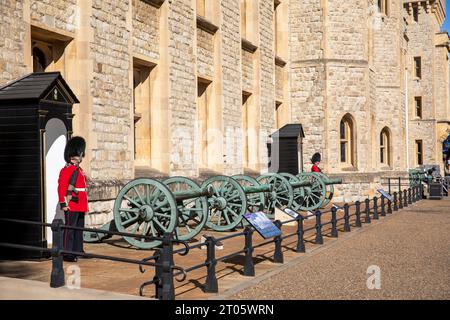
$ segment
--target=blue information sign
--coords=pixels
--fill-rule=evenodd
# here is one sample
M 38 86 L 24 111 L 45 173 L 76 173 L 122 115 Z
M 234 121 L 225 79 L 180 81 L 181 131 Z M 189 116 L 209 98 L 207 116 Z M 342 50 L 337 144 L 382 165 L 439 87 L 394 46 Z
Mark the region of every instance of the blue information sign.
M 273 222 L 266 216 L 264 212 L 257 212 L 253 213 L 245 213 L 244 217 L 255 229 L 264 239 L 275 237 L 281 235 L 281 230 L 277 228 Z
M 391 201 L 392 201 L 391 195 L 382 189 L 377 189 L 377 191 L 381 194 L 387 199 Z

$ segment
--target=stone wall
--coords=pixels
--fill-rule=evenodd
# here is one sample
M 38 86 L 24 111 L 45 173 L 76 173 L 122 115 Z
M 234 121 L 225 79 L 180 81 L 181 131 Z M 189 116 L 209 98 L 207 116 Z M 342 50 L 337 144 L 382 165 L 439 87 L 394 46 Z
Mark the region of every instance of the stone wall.
M 53 28 L 71 32 L 75 32 L 77 27 L 77 0 L 60 0 L 56 1 L 48 0 L 33 1 L 31 3 L 31 21 Z
M 206 76 L 210 78 L 214 77 L 214 36 L 207 32 L 201 29 L 197 28 L 197 60 L 198 76 Z
M 242 101 L 243 79 L 241 53 L 240 20 L 240 0 L 221 0 L 221 27 L 220 31 L 221 37 L 221 48 L 222 84 L 223 123 L 224 133 L 223 131 L 224 151 L 224 174 L 237 174 L 242 173 L 242 136 L 241 132 L 242 116 Z
M 23 20 L 24 7 L 23 9 L 24 1 L 14 1 L 2 0 L 0 3 L 0 86 L 21 76 L 26 74 L 26 67 L 24 63 L 24 45 L 27 40 L 26 37 L 26 26 Z
M 93 0 L 93 6 L 91 23 L 93 30 L 93 40 L 90 46 L 90 54 L 93 61 L 93 75 L 90 88 L 93 101 L 92 112 L 93 129 L 97 141 L 93 142 L 96 146 L 92 151 L 92 159 L 90 163 L 91 173 L 91 179 L 97 179 L 113 178 L 120 179 L 129 179 L 133 177 L 133 159 L 132 150 L 129 144 L 129 137 L 132 133 L 131 114 L 132 92 L 129 75 L 130 69 L 130 60 L 129 43 L 130 31 L 127 27 L 127 15 L 131 1 Z
M 159 31 L 160 16 L 159 9 L 141 0 L 132 0 L 133 9 L 132 14 L 133 21 L 132 25 L 133 35 L 133 53 L 137 53 L 152 59 L 159 60 L 160 29 Z

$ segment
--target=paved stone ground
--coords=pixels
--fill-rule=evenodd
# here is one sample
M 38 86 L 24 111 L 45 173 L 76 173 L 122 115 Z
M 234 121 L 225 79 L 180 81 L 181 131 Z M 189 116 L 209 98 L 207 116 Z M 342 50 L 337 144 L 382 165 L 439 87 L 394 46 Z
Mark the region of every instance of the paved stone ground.
M 450 198 L 440 201 L 422 201 L 416 205 L 406 208 L 367 228 L 362 232 L 355 233 L 330 245 L 306 255 L 281 273 L 260 278 L 260 283 L 247 288 L 236 294 L 222 295 L 221 298 L 240 299 L 446 299 L 450 299 Z M 379 266 L 381 271 L 381 290 L 368 290 L 366 283 L 368 278 L 367 269 L 373 265 Z
M 70 289 L 67 287 L 63 287 L 55 289 L 50 287 L 48 283 L 38 281 L 10 278 L 0 277 L 0 300 L 150 300 L 147 298 L 131 295 L 127 295 L 92 289 Z

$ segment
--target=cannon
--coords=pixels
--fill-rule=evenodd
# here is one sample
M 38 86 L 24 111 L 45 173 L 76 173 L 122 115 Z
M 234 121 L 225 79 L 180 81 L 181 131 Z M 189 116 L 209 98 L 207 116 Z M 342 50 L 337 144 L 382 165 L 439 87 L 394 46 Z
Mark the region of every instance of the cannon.
M 264 202 L 264 193 L 273 191 L 271 185 L 258 185 L 250 183 L 241 185 L 236 179 L 240 177 L 214 176 L 203 182 L 202 187 L 212 186 L 214 191 L 211 197 L 208 197 L 209 209 L 209 214 L 206 226 L 216 231 L 227 231 L 232 230 L 241 223 L 244 214 L 249 211 L 257 207 L 261 208 Z
M 298 180 L 302 182 L 310 182 L 311 186 L 305 187 L 305 195 L 304 202 L 302 206 L 302 210 L 307 211 L 312 211 L 328 205 L 333 197 L 334 193 L 334 185 L 343 183 L 341 178 L 331 179 L 323 173 L 308 172 L 304 172 L 297 175 Z
M 266 208 L 270 213 L 274 213 L 275 207 L 282 208 L 286 207 L 297 211 L 304 210 L 303 206 L 305 197 L 305 187 L 310 187 L 311 183 L 308 181 L 301 181 L 294 175 L 287 173 L 267 173 L 258 177 L 256 180 L 260 183 L 268 184 L 273 186 L 273 191 L 267 196 Z
M 153 237 L 158 237 L 166 232 L 180 234 L 180 240 L 185 240 L 192 236 L 193 232 L 187 234 L 180 231 L 187 228 L 179 222 L 185 220 L 187 215 L 194 221 L 200 218 L 201 224 L 207 215 L 207 208 L 204 197 L 211 195 L 214 190 L 210 187 L 200 187 L 189 184 L 189 188 L 176 188 L 171 190 L 167 185 L 157 180 L 146 178 L 141 178 L 130 181 L 119 192 L 114 203 L 113 212 L 114 219 L 103 226 L 99 229 L 105 230 L 116 231 Z M 123 237 L 128 243 L 138 248 L 145 249 L 150 249 L 160 245 L 160 240 L 141 238 Z M 109 238 L 107 234 L 92 232 L 84 232 L 84 242 L 97 242 Z M 189 201 L 192 205 L 187 207 L 182 214 L 178 214 L 180 205 L 184 201 Z M 195 231 L 198 232 L 202 229 L 198 227 Z

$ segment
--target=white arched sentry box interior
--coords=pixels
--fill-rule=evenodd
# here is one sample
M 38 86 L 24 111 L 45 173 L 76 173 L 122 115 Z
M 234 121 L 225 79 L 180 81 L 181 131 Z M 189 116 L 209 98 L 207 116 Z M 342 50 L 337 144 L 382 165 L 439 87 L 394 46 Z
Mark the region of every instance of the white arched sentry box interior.
M 67 130 L 65 124 L 60 119 L 52 118 L 47 123 L 45 129 L 45 140 L 46 154 L 45 173 L 46 188 L 45 192 L 46 196 L 46 222 L 51 223 L 55 217 L 62 219 L 64 222 L 64 213 L 59 209 L 58 202 L 58 196 L 57 192 L 59 173 L 65 164 L 64 155 L 64 150 L 67 140 Z M 48 243 L 52 243 L 52 232 L 47 228 L 47 239 Z

